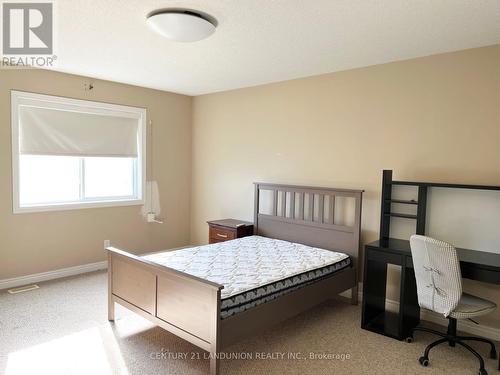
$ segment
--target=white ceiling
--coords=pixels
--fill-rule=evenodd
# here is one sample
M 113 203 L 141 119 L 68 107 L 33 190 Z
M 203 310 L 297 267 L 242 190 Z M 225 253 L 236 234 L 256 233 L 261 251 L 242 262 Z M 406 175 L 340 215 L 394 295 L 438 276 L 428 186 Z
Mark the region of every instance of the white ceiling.
M 56 0 L 55 5 L 57 11 L 56 40 L 58 63 L 56 70 L 185 94 L 196 95 L 268 83 L 445 52 L 500 43 L 500 0 L 184 0 Z M 202 41 L 186 44 L 171 42 L 150 30 L 145 21 L 147 14 L 154 10 L 169 7 L 185 7 L 209 13 L 218 19 L 219 25 L 214 35 Z

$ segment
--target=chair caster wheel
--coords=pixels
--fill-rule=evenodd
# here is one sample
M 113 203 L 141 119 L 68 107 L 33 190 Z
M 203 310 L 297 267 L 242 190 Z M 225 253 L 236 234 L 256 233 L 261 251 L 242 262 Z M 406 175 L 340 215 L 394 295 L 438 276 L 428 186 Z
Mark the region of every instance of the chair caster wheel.
M 480 375 L 487 375 L 487 371 L 484 369 L 480 369 L 478 373 Z
M 412 343 L 414 339 L 412 339 L 414 338 L 410 336 L 405 339 L 406 343 Z
M 490 353 L 490 358 L 493 359 L 497 359 L 497 354 L 496 350 L 492 350 Z
M 422 366 L 426 367 L 429 365 L 429 361 L 428 358 L 424 357 L 420 357 L 419 360 L 419 362 Z

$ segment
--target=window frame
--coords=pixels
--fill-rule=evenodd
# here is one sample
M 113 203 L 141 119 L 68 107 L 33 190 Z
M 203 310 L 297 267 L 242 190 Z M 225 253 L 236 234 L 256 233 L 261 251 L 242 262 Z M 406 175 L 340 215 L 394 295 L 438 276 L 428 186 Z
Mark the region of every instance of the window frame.
M 146 124 L 147 112 L 145 108 L 120 105 L 102 102 L 90 101 L 49 95 L 11 90 L 11 131 L 12 137 L 11 141 L 12 149 L 12 205 L 14 214 L 95 208 L 145 205 L 144 195 L 146 184 Z M 138 145 L 138 154 L 137 158 L 134 190 L 136 190 L 136 198 L 103 197 L 96 199 L 91 199 L 74 202 L 56 202 L 48 204 L 37 204 L 25 206 L 20 205 L 19 140 L 19 106 L 27 104 L 47 108 L 113 116 L 124 116 L 137 119 L 139 124 Z

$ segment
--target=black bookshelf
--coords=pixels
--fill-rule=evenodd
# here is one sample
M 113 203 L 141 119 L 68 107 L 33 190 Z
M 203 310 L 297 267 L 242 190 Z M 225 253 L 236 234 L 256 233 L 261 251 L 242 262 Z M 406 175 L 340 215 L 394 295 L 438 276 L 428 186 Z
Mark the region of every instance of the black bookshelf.
M 392 170 L 384 170 L 382 180 L 382 201 L 380 227 L 380 239 L 388 239 L 390 236 L 390 223 L 392 217 L 408 219 L 416 221 L 416 233 L 423 235 L 425 234 L 425 230 L 427 198 L 427 190 L 430 185 L 429 183 L 393 181 L 392 178 Z M 392 199 L 393 185 L 405 185 L 416 186 L 418 189 L 418 195 L 417 200 L 410 200 Z M 416 215 L 412 214 L 400 213 L 392 211 L 392 203 L 417 206 L 417 211 Z

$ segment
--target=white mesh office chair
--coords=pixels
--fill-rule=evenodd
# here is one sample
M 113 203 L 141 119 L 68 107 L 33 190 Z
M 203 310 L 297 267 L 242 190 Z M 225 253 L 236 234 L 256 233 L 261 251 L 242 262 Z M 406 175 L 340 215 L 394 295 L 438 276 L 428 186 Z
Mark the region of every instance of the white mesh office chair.
M 429 351 L 437 345 L 448 342 L 453 347 L 457 344 L 467 349 L 477 357 L 480 363 L 479 375 L 487 375 L 482 357 L 471 347 L 463 341 L 481 341 L 491 345 L 490 356 L 493 360 L 497 357 L 494 343 L 489 340 L 479 337 L 457 336 L 457 319 L 469 319 L 493 312 L 497 308 L 493 302 L 471 295 L 462 292 L 462 281 L 459 261 L 455 247 L 445 242 L 419 235 L 413 235 L 410 239 L 410 243 L 416 280 L 418 301 L 420 307 L 441 314 L 449 320 L 448 330 L 446 334 L 419 326 L 413 331 L 422 331 L 436 334 L 442 338 L 427 346 L 423 356 L 419 358 L 420 365 L 429 366 Z M 407 341 L 412 341 L 413 334 Z

